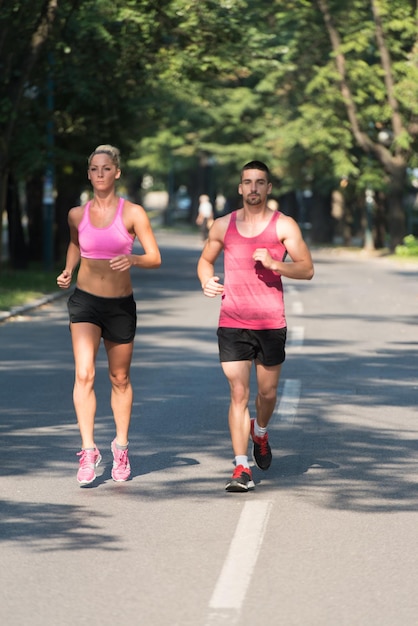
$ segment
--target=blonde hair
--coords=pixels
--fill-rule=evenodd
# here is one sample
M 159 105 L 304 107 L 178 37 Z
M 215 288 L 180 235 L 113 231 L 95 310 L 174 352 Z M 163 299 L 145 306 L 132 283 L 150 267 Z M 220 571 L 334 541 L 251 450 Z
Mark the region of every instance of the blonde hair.
M 109 155 L 113 163 L 117 169 L 120 169 L 120 152 L 118 148 L 108 144 L 104 144 L 96 147 L 96 148 L 91 154 L 88 159 L 88 165 L 89 167 L 93 158 L 96 154 L 105 154 Z

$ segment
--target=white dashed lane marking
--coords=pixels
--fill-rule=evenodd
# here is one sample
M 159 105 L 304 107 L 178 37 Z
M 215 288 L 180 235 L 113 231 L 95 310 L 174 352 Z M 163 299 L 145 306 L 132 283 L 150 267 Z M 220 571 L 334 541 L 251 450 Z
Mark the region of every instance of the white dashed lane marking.
M 295 420 L 299 403 L 301 388 L 301 381 L 297 379 L 286 379 L 284 382 L 283 391 L 281 395 L 279 406 L 276 410 L 276 415 L 279 421 L 282 423 L 292 424 Z
M 270 500 L 258 500 L 245 503 L 223 567 L 210 600 L 208 618 L 205 626 L 232 626 L 238 622 L 240 611 L 249 587 L 262 543 L 272 504 Z M 278 407 L 273 418 L 282 423 L 292 424 L 296 417 L 301 389 L 301 381 L 297 379 L 285 379 Z M 304 336 L 304 327 L 296 326 L 289 330 L 288 347 L 292 350 L 298 350 L 303 346 Z M 292 307 L 293 313 L 297 315 L 303 315 L 303 304 L 299 301 L 295 301 Z
M 210 612 L 208 623 L 220 626 L 228 620 L 228 624 L 234 623 L 234 619 L 237 619 L 248 589 L 262 543 L 271 507 L 271 501 L 265 500 L 257 500 L 245 503 L 242 511 L 225 561 L 209 604 Z

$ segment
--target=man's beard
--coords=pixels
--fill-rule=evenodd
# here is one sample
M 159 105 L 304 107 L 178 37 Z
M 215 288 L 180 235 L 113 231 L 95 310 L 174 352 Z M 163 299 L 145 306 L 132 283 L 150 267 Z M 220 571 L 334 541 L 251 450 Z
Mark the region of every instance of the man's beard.
M 261 204 L 261 197 L 257 194 L 249 194 L 246 199 L 247 203 L 250 205 L 256 205 Z

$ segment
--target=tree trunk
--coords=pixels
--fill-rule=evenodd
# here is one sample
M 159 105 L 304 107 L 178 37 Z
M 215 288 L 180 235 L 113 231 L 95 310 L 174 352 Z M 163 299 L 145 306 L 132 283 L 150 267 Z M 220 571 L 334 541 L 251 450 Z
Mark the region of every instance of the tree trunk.
M 42 261 L 43 239 L 43 216 L 42 212 L 43 192 L 42 178 L 38 176 L 28 181 L 26 185 L 26 201 L 28 220 L 29 252 L 29 257 L 31 261 Z
M 6 207 L 7 185 L 7 179 L 8 177 L 6 169 L 1 167 L 2 161 L 2 156 L 0 153 L 0 269 L 1 271 L 3 256 L 3 218 L 2 220 L 3 213 Z
M 389 192 L 387 197 L 388 201 L 388 216 L 389 246 L 392 252 L 395 250 L 396 246 L 402 244 L 406 231 L 406 222 L 404 204 L 404 190 L 394 187 Z
M 15 181 L 12 176 L 8 176 L 7 197 L 8 234 L 9 246 L 9 262 L 11 267 L 18 270 L 27 269 L 28 263 L 28 250 L 26 245 L 22 223 L 21 209 Z
M 387 225 L 387 203 L 385 194 L 378 192 L 375 197 L 375 202 L 376 202 L 374 219 L 373 232 L 374 243 L 376 249 L 380 249 L 384 248 L 386 244 Z
M 310 233 L 312 243 L 321 244 L 331 243 L 333 235 L 333 226 L 331 212 L 331 194 L 325 197 L 316 192 L 315 191 L 311 200 L 310 209 L 311 222 L 312 226 Z M 308 233 L 303 233 L 307 236 L 308 236 Z

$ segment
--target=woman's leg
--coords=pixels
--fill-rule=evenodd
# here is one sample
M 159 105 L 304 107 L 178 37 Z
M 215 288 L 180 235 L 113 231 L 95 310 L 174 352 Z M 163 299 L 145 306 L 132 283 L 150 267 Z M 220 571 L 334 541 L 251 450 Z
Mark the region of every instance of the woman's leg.
M 133 391 L 130 379 L 130 368 L 133 351 L 133 342 L 126 344 L 119 344 L 106 340 L 104 342 L 107 353 L 109 366 L 109 376 L 111 383 L 111 405 L 114 417 L 116 428 L 116 443 L 121 446 L 126 446 L 128 443 L 128 437 L 133 401 Z
M 75 379 L 73 393 L 73 400 L 82 442 L 82 448 L 95 448 L 94 433 L 94 424 L 96 409 L 96 398 L 94 390 L 95 370 L 95 362 L 101 339 L 101 328 L 94 324 L 81 322 L 71 324 L 71 329 L 72 341 L 75 365 Z

